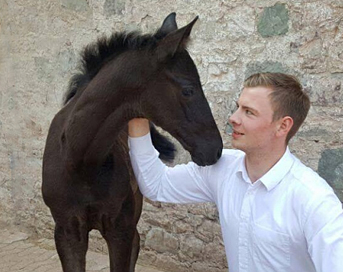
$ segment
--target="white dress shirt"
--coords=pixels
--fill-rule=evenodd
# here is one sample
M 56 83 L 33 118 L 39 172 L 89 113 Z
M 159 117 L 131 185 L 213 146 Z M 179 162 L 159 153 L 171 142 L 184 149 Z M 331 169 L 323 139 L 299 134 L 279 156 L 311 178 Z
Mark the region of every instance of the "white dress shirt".
M 218 209 L 223 238 L 230 272 L 315 272 L 343 272 L 343 218 L 342 205 L 330 186 L 315 172 L 301 163 L 296 157 L 291 154 L 288 148 L 283 156 L 271 170 L 253 184 L 250 180 L 245 167 L 245 153 L 237 150 L 224 150 L 221 158 L 214 166 L 200 167 L 192 162 L 169 168 L 158 159 L 158 153 L 154 148 L 151 142 L 150 133 L 142 137 L 129 138 L 130 154 L 133 167 L 140 189 L 144 196 L 154 201 L 177 203 L 214 202 Z

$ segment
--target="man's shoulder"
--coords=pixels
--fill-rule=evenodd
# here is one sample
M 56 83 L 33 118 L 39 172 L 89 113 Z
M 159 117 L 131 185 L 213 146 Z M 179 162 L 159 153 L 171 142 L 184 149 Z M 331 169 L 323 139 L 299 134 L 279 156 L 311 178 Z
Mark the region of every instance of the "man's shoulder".
M 293 183 L 301 192 L 303 196 L 307 195 L 310 197 L 316 195 L 330 194 L 333 193 L 333 189 L 330 186 L 319 174 L 309 167 L 303 164 L 299 159 L 295 158 L 294 166 L 290 170 L 292 177 Z
M 342 213 L 342 205 L 334 191 L 330 186 L 319 174 L 309 167 L 306 166 L 297 159 L 291 170 L 292 178 L 291 184 L 293 184 L 290 191 L 292 195 L 292 200 L 291 204 L 295 207 L 292 209 L 299 214 L 299 220 L 304 223 L 310 219 L 312 220 L 310 224 L 317 222 L 317 228 L 320 229 L 319 225 L 322 226 Z M 310 228 L 315 228 L 312 224 Z

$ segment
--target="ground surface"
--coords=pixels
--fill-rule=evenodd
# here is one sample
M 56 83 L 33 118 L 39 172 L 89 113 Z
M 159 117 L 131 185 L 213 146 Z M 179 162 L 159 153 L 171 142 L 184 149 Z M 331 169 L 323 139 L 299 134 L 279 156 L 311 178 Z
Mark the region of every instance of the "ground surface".
M 40 239 L 38 240 L 30 238 L 27 234 L 20 232 L 11 232 L 4 228 L 0 233 L 0 272 L 62 272 L 60 263 L 53 240 L 45 239 Z M 109 271 L 109 265 L 108 256 L 102 254 L 88 251 L 87 256 L 87 272 L 105 272 Z M 137 265 L 136 268 L 136 272 L 163 272 L 152 268 Z

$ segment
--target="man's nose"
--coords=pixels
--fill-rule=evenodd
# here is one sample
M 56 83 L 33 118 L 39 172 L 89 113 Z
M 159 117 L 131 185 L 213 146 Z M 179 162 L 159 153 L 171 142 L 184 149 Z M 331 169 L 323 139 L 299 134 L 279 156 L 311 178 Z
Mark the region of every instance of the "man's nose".
M 229 122 L 231 125 L 235 124 L 239 124 L 238 110 L 236 110 L 229 118 Z

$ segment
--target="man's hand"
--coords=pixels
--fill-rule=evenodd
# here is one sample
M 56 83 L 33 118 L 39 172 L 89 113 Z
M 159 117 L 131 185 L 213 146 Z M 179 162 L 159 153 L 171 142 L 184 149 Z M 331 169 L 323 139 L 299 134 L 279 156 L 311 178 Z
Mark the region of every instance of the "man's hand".
M 150 131 L 149 121 L 148 119 L 140 118 L 137 118 L 130 120 L 128 124 L 128 132 L 130 137 L 140 137 L 145 135 L 149 133 Z

